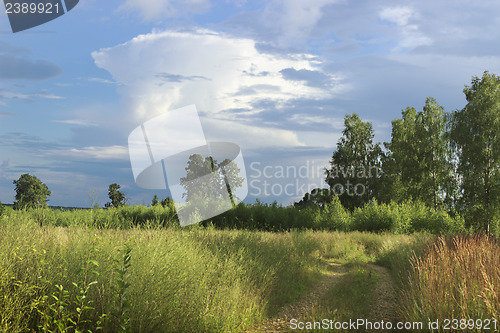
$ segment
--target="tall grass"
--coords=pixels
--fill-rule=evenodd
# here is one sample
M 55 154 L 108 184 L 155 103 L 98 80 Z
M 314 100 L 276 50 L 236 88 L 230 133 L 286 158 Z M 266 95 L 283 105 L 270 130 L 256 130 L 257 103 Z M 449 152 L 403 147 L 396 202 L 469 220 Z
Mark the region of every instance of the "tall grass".
M 500 247 L 498 241 L 490 237 L 482 235 L 476 235 L 471 237 L 461 236 L 450 238 L 441 237 L 429 249 L 426 255 L 420 257 L 414 256 L 412 260 L 413 269 L 409 281 L 409 286 L 403 296 L 404 315 L 408 319 L 426 321 L 430 318 L 439 320 L 456 318 L 470 320 L 500 318 Z
M 0 332 L 24 332 L 62 323 L 66 325 L 79 319 L 82 329 L 95 331 L 100 321 L 104 332 L 115 332 L 124 321 L 116 306 L 117 294 L 117 282 L 121 281 L 127 285 L 127 327 L 133 332 L 204 332 L 237 331 L 274 314 L 282 306 L 295 300 L 316 281 L 320 273 L 319 262 L 314 258 L 318 247 L 314 240 L 302 233 L 273 233 L 242 231 L 220 231 L 209 228 L 188 230 L 162 229 L 135 229 L 124 230 L 98 229 L 79 226 L 62 227 L 40 226 L 27 215 L 23 219 L 18 215 L 16 222 L 4 215 L 0 219 Z M 124 262 L 123 253 L 118 252 L 126 242 L 130 248 L 126 275 L 118 276 L 116 259 Z M 82 270 L 88 262 L 92 262 L 92 286 L 87 290 Z M 78 295 L 81 299 L 83 287 L 86 304 L 90 304 L 80 316 L 76 316 Z M 51 301 L 52 294 L 63 301 Z M 43 318 L 49 318 L 50 322 L 44 325 Z

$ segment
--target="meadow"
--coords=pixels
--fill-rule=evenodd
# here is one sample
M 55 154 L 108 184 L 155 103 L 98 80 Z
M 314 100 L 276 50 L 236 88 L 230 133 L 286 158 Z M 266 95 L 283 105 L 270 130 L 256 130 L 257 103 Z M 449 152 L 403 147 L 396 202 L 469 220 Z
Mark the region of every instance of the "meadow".
M 495 237 L 478 234 L 466 229 L 461 220 L 442 213 L 431 214 L 422 206 L 409 204 L 397 205 L 374 205 L 349 213 L 333 202 L 322 210 L 301 210 L 261 204 L 250 206 L 243 205 L 206 223 L 181 228 L 176 224 L 174 212 L 168 208 L 144 206 L 66 211 L 46 209 L 17 211 L 7 208 L 0 217 L 0 332 L 244 332 L 275 316 L 284 307 L 297 301 L 323 279 L 331 263 L 342 266 L 346 272 L 338 285 L 321 297 L 319 304 L 306 314 L 309 320 L 327 318 L 337 321 L 366 317 L 378 296 L 375 287 L 379 278 L 370 263 L 387 268 L 396 291 L 397 319 L 408 321 L 424 321 L 449 318 L 469 320 L 500 318 L 500 247 Z M 482 331 L 475 326 L 468 331 Z

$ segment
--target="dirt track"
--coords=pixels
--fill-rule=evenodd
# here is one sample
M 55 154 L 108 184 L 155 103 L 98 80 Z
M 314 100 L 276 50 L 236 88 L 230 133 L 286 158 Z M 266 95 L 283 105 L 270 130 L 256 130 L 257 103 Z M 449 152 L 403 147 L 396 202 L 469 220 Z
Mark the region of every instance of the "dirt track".
M 331 262 L 327 262 L 328 266 L 328 273 L 307 293 L 296 302 L 285 307 L 274 318 L 249 329 L 245 332 L 294 332 L 290 328 L 290 319 L 295 318 L 305 318 L 319 302 L 322 296 L 329 290 L 335 286 L 348 271 L 343 265 Z M 377 297 L 373 306 L 369 318 L 372 321 L 380 321 L 380 320 L 396 322 L 395 309 L 396 300 L 393 285 L 388 271 L 386 268 L 373 264 L 366 265 L 378 275 L 377 285 L 374 292 Z M 382 332 L 375 330 L 372 332 Z

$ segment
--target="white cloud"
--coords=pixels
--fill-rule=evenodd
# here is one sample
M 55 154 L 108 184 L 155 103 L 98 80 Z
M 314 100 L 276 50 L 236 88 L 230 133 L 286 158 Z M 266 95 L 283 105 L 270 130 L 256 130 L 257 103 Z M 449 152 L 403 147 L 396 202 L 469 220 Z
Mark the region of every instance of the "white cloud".
M 202 13 L 210 8 L 210 0 L 126 0 L 124 4 L 119 9 L 123 11 L 127 11 L 133 13 L 138 13 L 145 21 L 155 21 L 161 19 L 187 15 L 193 13 Z
M 338 118 L 328 117 L 323 116 L 319 115 L 301 114 L 295 114 L 291 116 L 290 120 L 300 125 L 323 125 L 328 124 L 332 127 L 338 129 L 342 129 L 344 125 L 343 120 Z
M 18 93 L 10 91 L 4 91 L 0 90 L 0 99 L 30 99 L 36 97 L 36 98 L 51 99 L 62 99 L 65 98 L 57 95 L 45 93 L 38 93 L 28 94 Z
M 412 9 L 408 7 L 389 7 L 384 9 L 379 13 L 379 17 L 383 20 L 387 20 L 388 21 L 396 24 L 399 26 L 406 26 L 411 18 L 415 15 Z
M 104 146 L 100 147 L 92 146 L 80 148 L 75 148 L 64 150 L 51 150 L 46 153 L 47 156 L 58 156 L 70 158 L 84 159 L 107 160 L 129 160 L 128 148 L 123 146 L 117 145 L 112 146 Z
M 90 82 L 95 82 L 99 83 L 108 84 L 114 85 L 117 84 L 116 82 L 109 80 L 101 78 L 95 77 L 89 77 L 87 80 Z
M 283 46 L 292 46 L 298 42 L 306 39 L 314 28 L 323 15 L 322 10 L 326 5 L 337 3 L 339 0 L 311 0 L 307 1 L 299 0 L 274 0 L 269 3 L 264 12 L 262 18 L 263 24 L 267 25 L 279 30 L 279 43 Z
M 292 131 L 268 127 L 260 127 L 237 123 L 232 121 L 206 118 L 202 122 L 206 129 L 206 138 L 210 141 L 227 141 L 236 143 L 247 148 L 256 148 L 270 146 L 287 147 L 305 146 L 298 138 L 297 133 Z
M 58 123 L 67 124 L 83 126 L 95 126 L 97 125 L 93 122 L 88 120 L 80 119 L 70 119 L 68 120 L 54 120 L 51 122 Z
M 387 21 L 396 24 L 401 35 L 401 39 L 393 51 L 398 52 L 403 50 L 412 49 L 419 46 L 428 45 L 432 45 L 432 39 L 421 32 L 417 24 L 410 24 L 410 21 L 418 18 L 417 12 L 413 9 L 409 7 L 388 7 L 379 12 L 379 19 Z
M 284 56 L 261 53 L 256 49 L 254 40 L 246 38 L 237 38 L 205 30 L 199 30 L 192 32 L 164 31 L 141 35 L 121 45 L 93 52 L 92 56 L 98 66 L 110 72 L 114 80 L 125 85 L 120 90 L 135 117 L 137 124 L 164 112 L 187 105 L 195 104 L 200 112 L 211 115 L 218 114 L 218 118 L 232 119 L 231 112 L 218 113 L 221 111 L 235 109 L 257 112 L 265 110 L 260 102 L 273 101 L 279 108 L 296 99 L 322 99 L 330 98 L 342 89 L 341 83 L 330 75 L 318 75 L 318 79 L 329 81 L 322 85 L 315 85 L 308 81 L 285 79 L 281 71 L 289 68 L 321 72 L 321 60 L 309 54 L 289 54 Z M 230 129 L 242 125 L 234 123 L 220 130 L 240 135 L 246 132 L 235 132 Z M 283 135 L 292 144 L 300 144 L 294 136 Z M 252 140 L 248 145 L 254 145 L 260 140 Z M 276 141 L 285 144 L 281 139 Z

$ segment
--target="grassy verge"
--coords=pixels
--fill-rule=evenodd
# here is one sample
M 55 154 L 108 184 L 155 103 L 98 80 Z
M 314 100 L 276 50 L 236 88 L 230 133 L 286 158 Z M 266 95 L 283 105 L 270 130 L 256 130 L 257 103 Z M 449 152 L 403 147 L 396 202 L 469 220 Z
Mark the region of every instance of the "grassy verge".
M 472 332 L 489 331 L 500 331 L 500 247 L 497 240 L 483 235 L 471 236 L 441 237 L 424 252 L 423 256 L 414 256 L 411 261 L 411 269 L 407 287 L 402 294 L 403 314 L 405 318 L 427 322 L 430 317 L 432 321 L 439 320 L 440 326 L 434 331 L 468 331 Z M 457 322 L 451 322 L 445 330 L 446 319 L 457 319 Z M 490 320 L 497 320 L 489 324 L 488 330 L 483 327 Z

